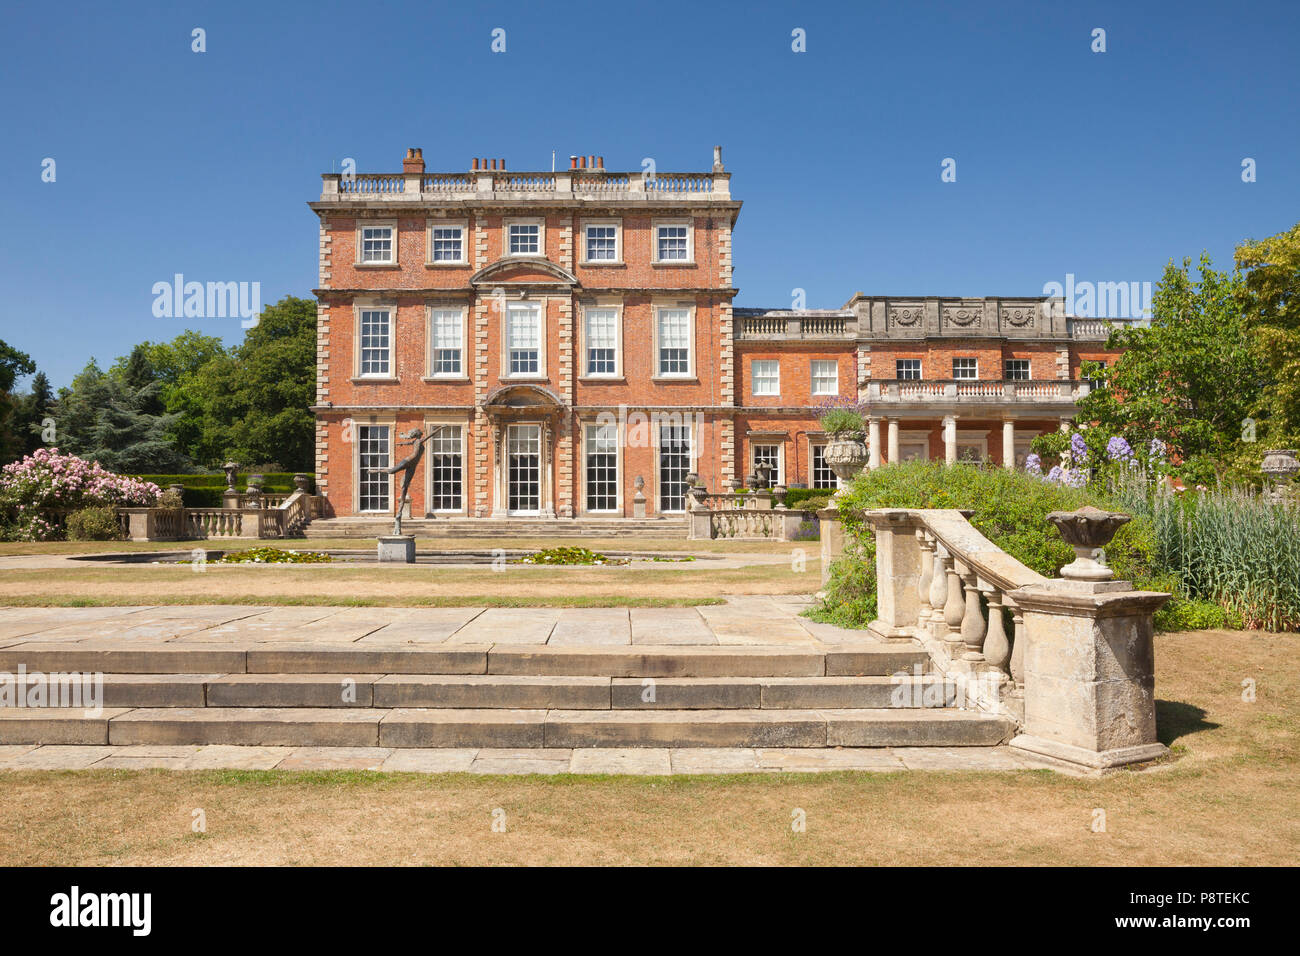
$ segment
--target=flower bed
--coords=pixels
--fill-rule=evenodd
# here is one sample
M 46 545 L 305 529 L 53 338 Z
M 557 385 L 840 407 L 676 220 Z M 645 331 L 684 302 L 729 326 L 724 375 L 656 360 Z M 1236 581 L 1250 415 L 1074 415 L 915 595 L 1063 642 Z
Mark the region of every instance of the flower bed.
M 270 547 L 259 547 L 241 551 L 225 553 L 217 563 L 295 564 L 326 563 L 333 561 L 331 554 L 323 552 L 287 550 Z
M 96 462 L 88 462 L 75 456 L 60 454 L 57 448 L 42 448 L 21 460 L 4 466 L 0 471 L 0 536 L 8 540 L 38 541 L 59 539 L 64 534 L 60 515 L 88 507 L 154 506 L 162 491 L 157 485 L 107 471 Z
M 543 550 L 514 559 L 509 563 L 536 565 L 575 565 L 598 566 L 625 565 L 630 562 L 625 558 L 612 558 L 582 547 L 558 547 Z

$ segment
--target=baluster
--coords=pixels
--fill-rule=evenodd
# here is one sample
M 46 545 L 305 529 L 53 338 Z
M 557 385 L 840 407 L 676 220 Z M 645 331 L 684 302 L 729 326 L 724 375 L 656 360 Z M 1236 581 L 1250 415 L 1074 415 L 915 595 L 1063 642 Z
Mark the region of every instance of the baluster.
M 961 623 L 961 636 L 965 649 L 961 659 L 970 662 L 981 662 L 985 660 L 983 649 L 986 631 L 980 603 L 981 593 L 978 587 L 978 578 L 974 572 L 970 572 L 962 577 L 965 592 L 964 611 Z
M 918 579 L 917 587 L 919 602 L 917 624 L 919 628 L 927 626 L 931 610 L 929 597 L 933 574 L 933 546 L 924 530 L 918 529 L 915 533 L 921 553 L 920 559 L 921 573 Z
M 1017 685 L 1023 685 L 1024 677 L 1025 629 L 1022 609 L 1012 604 L 1012 609 L 1014 633 L 1010 663 L 1010 675 Z
M 947 594 L 946 575 L 942 546 L 935 540 L 934 545 L 934 553 L 931 576 L 931 585 L 929 597 L 930 610 L 930 628 L 932 636 L 936 638 L 943 638 L 943 617 L 942 610 L 944 606 Z
M 945 558 L 946 590 L 946 599 L 944 605 L 944 620 L 947 627 L 942 638 L 950 643 L 960 643 L 961 626 L 965 615 L 965 600 L 960 576 L 956 568 L 956 559 L 950 555 Z
M 1011 654 L 1011 646 L 1006 634 L 1003 617 L 1004 599 L 1000 590 L 996 588 L 990 588 L 986 593 L 988 609 L 988 626 L 983 648 L 983 654 L 988 663 L 1006 673 Z

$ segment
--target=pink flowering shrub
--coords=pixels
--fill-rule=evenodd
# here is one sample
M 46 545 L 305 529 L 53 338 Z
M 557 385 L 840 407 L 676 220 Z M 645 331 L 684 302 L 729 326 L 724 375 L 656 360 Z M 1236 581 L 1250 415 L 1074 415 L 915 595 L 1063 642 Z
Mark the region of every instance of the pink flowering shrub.
M 57 514 L 92 506 L 126 507 L 154 505 L 162 492 L 157 485 L 107 471 L 96 462 L 88 462 L 75 456 L 60 454 L 57 448 L 41 448 L 22 460 L 4 466 L 0 471 L 0 515 L 4 536 L 12 540 L 49 540 L 62 536 Z

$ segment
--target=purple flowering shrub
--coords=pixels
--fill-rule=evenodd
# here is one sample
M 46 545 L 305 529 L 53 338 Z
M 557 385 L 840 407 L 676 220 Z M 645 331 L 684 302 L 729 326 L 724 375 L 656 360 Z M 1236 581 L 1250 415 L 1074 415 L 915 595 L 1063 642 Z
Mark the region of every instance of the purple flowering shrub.
M 62 535 L 55 514 L 87 507 L 115 507 L 150 506 L 156 503 L 161 493 L 158 485 L 107 471 L 96 462 L 88 462 L 75 456 L 62 454 L 55 448 L 41 448 L 23 459 L 4 466 L 0 471 L 0 520 L 3 524 L 4 536 L 12 540 L 51 540 Z

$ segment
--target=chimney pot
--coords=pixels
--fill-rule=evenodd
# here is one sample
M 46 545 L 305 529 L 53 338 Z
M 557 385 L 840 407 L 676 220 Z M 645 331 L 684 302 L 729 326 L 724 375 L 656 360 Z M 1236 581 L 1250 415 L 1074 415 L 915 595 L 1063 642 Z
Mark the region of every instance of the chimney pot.
M 599 169 L 604 170 L 604 161 L 603 156 L 597 156 L 597 165 Z
M 402 164 L 402 170 L 404 174 L 422 174 L 425 168 L 420 149 L 408 148 Z
M 579 159 L 581 169 L 587 169 L 587 157 L 582 155 Z
M 578 157 L 575 155 L 571 155 L 570 158 L 571 164 L 570 169 L 578 169 Z
M 500 158 L 500 168 L 503 172 L 506 170 L 506 162 L 504 158 Z
M 472 170 L 476 172 L 479 168 L 479 158 L 472 158 Z

